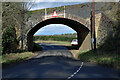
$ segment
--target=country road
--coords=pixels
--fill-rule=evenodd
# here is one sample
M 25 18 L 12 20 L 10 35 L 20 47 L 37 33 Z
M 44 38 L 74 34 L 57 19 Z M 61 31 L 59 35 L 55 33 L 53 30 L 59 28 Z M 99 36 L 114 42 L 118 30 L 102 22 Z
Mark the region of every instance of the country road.
M 69 51 L 66 47 L 55 44 L 40 44 L 43 49 L 43 51 L 36 57 L 39 58 L 45 56 L 62 56 L 66 57 L 73 58 L 72 53 L 71 55 L 71 51 L 70 53 Z
M 80 79 L 86 79 L 90 80 L 90 79 L 94 80 L 100 78 L 102 80 L 119 80 L 120 78 L 120 71 L 118 71 L 114 69 L 101 66 L 95 64 L 85 63 L 87 62 L 82 62 L 78 60 L 76 60 L 72 58 L 72 54 L 66 49 L 68 48 L 59 45 L 47 44 L 41 44 L 43 48 L 43 52 L 42 50 L 39 55 L 27 61 L 24 61 L 24 62 L 9 66 L 9 67 L 3 69 L 2 74 L 3 74 L 2 77 L 5 78 L 20 78 L 22 80 L 24 78 L 31 78 L 40 80 L 39 78 L 42 78 L 44 80 L 46 78 L 53 78 L 57 80 L 61 78 L 65 79 L 66 80 L 77 78 Z

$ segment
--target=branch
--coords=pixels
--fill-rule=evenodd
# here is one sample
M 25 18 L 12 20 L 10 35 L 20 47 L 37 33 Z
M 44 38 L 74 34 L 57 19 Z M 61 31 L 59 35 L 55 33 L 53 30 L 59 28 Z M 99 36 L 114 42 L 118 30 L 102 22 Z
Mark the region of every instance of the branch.
M 34 4 L 35 4 L 36 0 L 32 1 L 34 0 L 30 0 L 27 2 L 22 2 L 20 5 L 21 10 L 24 12 L 26 12 L 30 10 Z

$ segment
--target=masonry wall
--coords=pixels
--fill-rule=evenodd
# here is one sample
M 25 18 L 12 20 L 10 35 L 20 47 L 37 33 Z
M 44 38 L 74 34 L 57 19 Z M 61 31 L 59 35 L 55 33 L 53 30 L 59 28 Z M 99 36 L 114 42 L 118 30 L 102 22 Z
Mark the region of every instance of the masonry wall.
M 105 42 L 105 41 L 108 37 L 108 36 L 112 35 L 114 30 L 114 26 L 113 22 L 108 18 L 110 17 L 107 17 L 103 12 L 101 15 L 101 19 L 99 24 L 100 24 L 98 28 L 97 35 L 97 45 L 98 47 Z

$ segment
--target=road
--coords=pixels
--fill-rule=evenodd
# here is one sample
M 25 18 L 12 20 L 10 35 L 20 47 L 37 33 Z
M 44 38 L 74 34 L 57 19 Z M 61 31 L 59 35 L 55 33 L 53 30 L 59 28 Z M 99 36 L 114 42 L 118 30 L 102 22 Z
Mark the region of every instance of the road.
M 115 78 L 116 80 L 120 79 L 119 71 L 118 71 L 114 69 L 101 66 L 94 64 L 87 63 L 76 60 L 72 58 L 72 54 L 67 50 L 67 48 L 62 46 L 50 44 L 42 44 L 43 50 L 39 55 L 27 61 L 13 65 L 10 66 L 3 69 L 2 74 L 3 74 L 2 77 L 5 78 L 15 78 L 15 79 L 19 78 L 23 80 L 23 78 L 30 78 L 35 79 L 42 80 L 38 78 L 41 78 L 47 80 L 44 78 L 52 78 L 57 79 L 57 80 L 62 78 L 66 80 L 77 78 L 78 78 L 78 80 L 81 78 L 87 80 L 85 79 L 91 80 L 95 80 L 99 78 L 102 80 L 111 80 L 111 78 Z M 44 53 L 45 55 L 45 56 L 43 55 Z
M 36 57 L 39 58 L 45 56 L 63 56 L 71 58 L 73 58 L 72 54 L 70 53 L 66 47 L 55 44 L 40 44 L 43 49 L 44 50 L 40 53 L 42 54 L 40 54 Z

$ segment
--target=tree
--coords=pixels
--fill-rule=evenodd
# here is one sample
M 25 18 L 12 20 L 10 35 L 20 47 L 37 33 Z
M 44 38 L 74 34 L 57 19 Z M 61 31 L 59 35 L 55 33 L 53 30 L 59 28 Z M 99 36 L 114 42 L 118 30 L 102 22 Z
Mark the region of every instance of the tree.
M 27 13 L 32 7 L 33 6 L 34 6 L 36 0 L 29 0 L 26 2 L 21 2 L 20 5 L 21 15 L 22 19 L 21 26 L 20 31 L 21 29 L 21 39 L 20 37 L 21 41 L 21 44 L 20 42 L 21 46 L 21 49 L 23 49 L 23 35 L 24 37 L 23 33 L 23 29 L 25 26 L 25 21 L 26 23 L 25 18 L 25 13 Z

